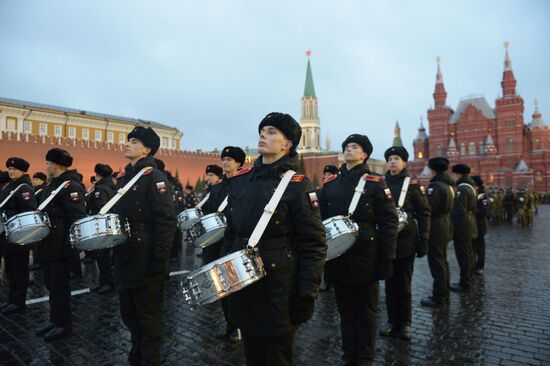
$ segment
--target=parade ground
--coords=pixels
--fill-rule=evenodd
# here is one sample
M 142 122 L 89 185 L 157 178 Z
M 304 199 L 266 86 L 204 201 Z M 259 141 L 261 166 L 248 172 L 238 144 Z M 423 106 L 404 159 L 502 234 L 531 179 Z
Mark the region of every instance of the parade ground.
M 416 260 L 413 279 L 413 339 L 409 342 L 379 337 L 376 344 L 375 365 L 550 365 L 550 205 L 541 205 L 531 228 L 504 225 L 491 227 L 487 237 L 487 262 L 484 276 L 476 276 L 473 291 L 469 294 L 451 293 L 449 308 L 436 310 L 420 307 L 420 298 L 430 295 L 432 282 L 426 258 Z M 26 312 L 8 316 L 0 316 L 0 365 L 126 365 L 127 354 L 130 348 L 130 335 L 121 320 L 116 292 L 101 295 L 88 291 L 95 284 L 96 264 L 85 264 L 84 279 L 72 282 L 73 336 L 48 343 L 35 336 L 34 332 L 48 320 L 48 302 L 40 271 L 32 271 Z M 224 329 L 222 310 L 218 303 L 192 310 L 185 303 L 178 286 L 184 275 L 202 264 L 194 248 L 184 244 L 181 259 L 171 262 L 172 272 L 165 292 L 163 365 L 244 365 L 244 354 L 241 344 L 217 340 L 216 335 Z M 298 330 L 295 345 L 295 364 L 313 366 L 330 365 L 340 357 L 339 319 L 333 292 L 327 291 L 320 294 L 313 318 Z M 453 245 L 448 250 L 452 282 L 458 280 L 458 270 Z M 386 322 L 383 283 L 380 288 L 379 326 Z M 3 268 L 0 272 L 0 298 L 4 299 L 8 290 Z

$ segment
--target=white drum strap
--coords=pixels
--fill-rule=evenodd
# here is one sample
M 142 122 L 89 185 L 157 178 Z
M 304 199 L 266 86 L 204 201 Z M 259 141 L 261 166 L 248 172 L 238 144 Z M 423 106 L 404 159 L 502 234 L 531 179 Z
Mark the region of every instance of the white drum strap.
M 226 207 L 228 203 L 228 194 L 220 205 L 217 210 L 217 213 L 219 213 L 223 212 Z
M 402 208 L 406 197 L 409 186 L 410 181 L 410 177 L 405 177 L 402 187 L 400 195 L 398 201 L 398 206 L 396 206 L 400 209 Z
M 55 190 L 51 192 L 49 197 L 47 197 L 37 209 L 37 211 L 40 211 L 44 209 L 55 197 L 62 189 L 64 189 L 66 184 L 70 183 L 70 180 L 66 180 L 68 181 L 65 181 Z
M 23 183 L 19 185 L 12 191 L 10 193 L 2 203 L 0 203 L 0 208 L 4 206 L 18 190 L 23 186 L 27 186 L 31 187 L 26 183 Z
M 208 193 L 207 193 L 205 197 L 196 205 L 196 208 L 200 209 L 208 200 L 210 196 L 210 192 Z
M 288 171 L 284 173 L 280 182 L 268 203 L 264 208 L 264 211 L 260 219 L 256 225 L 249 239 L 247 247 L 250 249 L 252 249 L 258 244 L 260 239 L 264 232 L 284 193 L 292 177 L 296 172 L 292 170 L 288 170 Z
M 348 209 L 348 216 L 351 216 L 354 212 L 359 202 L 360 197 L 363 192 L 365 187 L 367 174 L 364 174 L 360 179 L 355 189 L 355 191 L 352 200 Z
M 85 197 L 87 197 L 95 191 L 95 188 L 94 188 L 90 190 L 86 193 L 85 192 Z
M 478 195 L 477 194 L 477 193 L 474 187 L 467 183 L 462 183 L 457 186 L 466 186 L 470 188 L 473 192 L 474 196 Z
M 103 206 L 99 212 L 99 215 L 104 215 L 124 196 L 127 192 L 137 181 L 144 173 L 153 169 L 152 167 L 146 167 L 141 170 L 123 187 L 118 190 L 114 197 L 110 200 Z

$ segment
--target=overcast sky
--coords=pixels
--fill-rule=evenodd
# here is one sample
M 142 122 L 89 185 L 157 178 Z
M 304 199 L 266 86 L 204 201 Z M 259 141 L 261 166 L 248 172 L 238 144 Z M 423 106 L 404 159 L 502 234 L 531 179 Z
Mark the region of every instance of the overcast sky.
M 395 1 L 391 0 L 327 1 L 239 1 L 233 0 L 165 1 L 1 0 L 0 8 L 0 96 L 150 120 L 177 127 L 184 133 L 181 148 L 209 150 L 227 145 L 256 146 L 257 126 L 263 116 L 272 111 L 288 112 L 298 120 L 306 70 L 305 50 L 312 49 L 311 62 L 321 121 L 323 146 L 328 131 L 334 149 L 351 133 L 366 133 L 374 143 L 374 157 L 381 157 L 391 143 L 395 121 L 400 120 L 403 142 L 410 150 L 421 118 L 432 103 L 436 69 L 435 58 L 441 55 L 441 64 L 449 105 L 455 108 L 462 96 L 483 93 L 492 106 L 501 89 L 505 39 L 510 41 L 510 55 L 519 90 L 525 101 L 525 119 L 530 122 L 534 99 L 538 99 L 543 118 L 550 122 L 550 1 L 519 0 L 471 1 Z

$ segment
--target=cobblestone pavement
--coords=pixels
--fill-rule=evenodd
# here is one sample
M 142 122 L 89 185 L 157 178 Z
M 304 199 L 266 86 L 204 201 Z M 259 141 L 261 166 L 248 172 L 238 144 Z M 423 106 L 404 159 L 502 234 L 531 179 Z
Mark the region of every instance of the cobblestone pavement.
M 381 338 L 377 339 L 376 364 L 385 365 L 550 365 L 550 206 L 541 206 L 533 228 L 520 228 L 516 226 L 493 227 L 487 237 L 487 263 L 485 276 L 476 278 L 474 292 L 468 295 L 451 293 L 450 307 L 445 310 L 430 310 L 419 306 L 420 298 L 430 294 L 431 278 L 425 257 L 416 261 L 413 282 L 413 317 L 414 339 L 410 342 Z M 0 365 L 124 365 L 130 345 L 129 334 L 121 322 L 116 293 L 104 295 L 87 292 L 73 296 L 74 336 L 48 343 L 34 336 L 34 331 L 48 318 L 48 301 L 29 304 L 25 312 L 7 317 L 0 315 Z M 166 293 L 164 328 L 163 365 L 243 365 L 244 356 L 241 345 L 217 340 L 215 336 L 223 327 L 223 318 L 219 303 L 191 311 L 184 303 L 178 289 L 182 274 L 176 274 L 170 278 Z M 340 354 L 339 322 L 333 292 L 321 293 L 313 319 L 298 330 L 295 345 L 296 365 L 328 365 L 337 360 Z M 172 263 L 173 271 L 193 269 L 201 265 L 192 248 L 185 246 L 181 261 Z M 86 289 L 94 284 L 95 267 L 88 264 L 85 268 L 85 278 L 72 284 L 73 290 Z M 33 273 L 29 299 L 36 299 L 46 295 L 39 273 Z M 452 280 L 458 280 L 458 271 L 452 244 L 449 251 Z M 386 323 L 383 290 L 381 286 L 379 325 Z M 6 297 L 6 285 L 5 276 L 0 271 L 0 301 Z

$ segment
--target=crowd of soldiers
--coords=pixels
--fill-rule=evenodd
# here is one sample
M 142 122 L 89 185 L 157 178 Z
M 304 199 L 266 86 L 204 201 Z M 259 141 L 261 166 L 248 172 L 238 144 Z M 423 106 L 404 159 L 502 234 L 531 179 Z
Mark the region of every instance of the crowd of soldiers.
M 322 187 L 315 187 L 304 175 L 294 174 L 257 246 L 267 276 L 221 300 L 226 326 L 218 338 L 243 343 L 247 365 L 291 365 L 293 361 L 293 342 L 297 327 L 311 318 L 319 290 L 334 289 L 342 339 L 342 356 L 339 365 L 370 365 L 374 357 L 376 333 L 408 341 L 413 337 L 411 284 L 415 259 L 426 256 L 433 279 L 432 295 L 420 300 L 423 306 L 441 309 L 449 304 L 449 290 L 468 294 L 472 287 L 474 274 L 483 275 L 485 264 L 485 236 L 489 220 L 497 224 L 512 217 L 506 214 L 512 194 L 513 214 L 536 205 L 532 195 L 526 191 L 516 193 L 485 188 L 480 176 L 469 177 L 470 168 L 463 164 L 454 164 L 449 175 L 449 161 L 441 156 L 428 160 L 433 177 L 426 188 L 410 177 L 406 167 L 409 155 L 405 147 L 393 146 L 384 153 L 389 168 L 384 177 L 371 172 L 367 162 L 373 151 L 369 137 L 354 133 L 341 142 L 345 162 L 341 167 L 325 166 Z M 159 365 L 161 357 L 163 295 L 171 258 L 181 256 L 186 234 L 177 229 L 177 214 L 198 205 L 199 198 L 190 185 L 182 186 L 155 156 L 161 141 L 152 129 L 138 126 L 129 133 L 123 154 L 129 162 L 124 171 L 116 174 L 106 162 L 96 164 L 92 190 L 86 192 L 81 174 L 71 168 L 74 160 L 67 150 L 52 148 L 45 156 L 46 174 L 37 172 L 30 181 L 28 162 L 20 157 L 9 157 L 6 163 L 7 172 L 0 172 L 0 203 L 20 188 L 1 208 L 5 221 L 20 213 L 34 211 L 59 187 L 63 188 L 44 210 L 49 215 L 51 230 L 47 237 L 34 246 L 17 245 L 0 238 L 0 249 L 9 286 L 8 297 L 0 307 L 3 317 L 24 311 L 29 277 L 29 250 L 32 250 L 33 266 L 43 271 L 45 285 L 49 293 L 50 321 L 35 332 L 49 342 L 72 333 L 70 279 L 81 276 L 80 251 L 71 246 L 68 229 L 79 219 L 95 215 L 130 182 L 134 182 L 111 210 L 128 221 L 131 233 L 125 243 L 87 253 L 98 265 L 98 283 L 91 290 L 103 295 L 117 290 L 122 320 L 130 332 L 132 345 L 128 358 L 130 365 Z M 259 124 L 258 158 L 251 168 L 242 169 L 246 155 L 240 147 L 228 146 L 222 149 L 220 165 L 206 166 L 207 187 L 202 198 L 203 214 L 216 212 L 224 200 L 227 225 L 223 239 L 205 248 L 201 254 L 204 265 L 245 247 L 268 202 L 286 171 L 298 169 L 299 161 L 296 151 L 302 132 L 299 124 L 288 114 L 270 113 Z M 357 225 L 356 237 L 350 249 L 330 261 L 324 260 L 332 243 L 327 242 L 323 220 L 348 215 Z M 388 324 L 377 330 L 379 281 L 384 281 Z M 446 248 L 452 240 L 460 269 L 459 280 L 451 285 Z
M 508 224 L 512 224 L 515 218 L 518 225 L 525 227 L 533 225 L 533 216 L 538 213 L 538 204 L 550 203 L 550 194 L 538 193 L 530 191 L 527 187 L 519 187 L 516 191 L 511 187 L 505 188 L 493 186 L 488 187 L 487 194 L 491 202 L 490 217 L 490 223 L 493 225 Z

